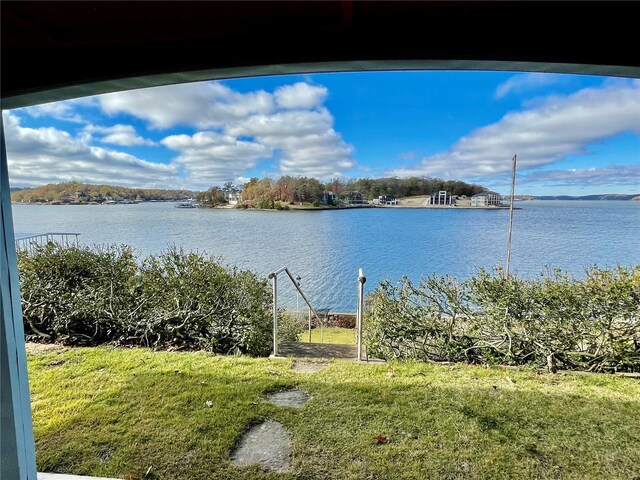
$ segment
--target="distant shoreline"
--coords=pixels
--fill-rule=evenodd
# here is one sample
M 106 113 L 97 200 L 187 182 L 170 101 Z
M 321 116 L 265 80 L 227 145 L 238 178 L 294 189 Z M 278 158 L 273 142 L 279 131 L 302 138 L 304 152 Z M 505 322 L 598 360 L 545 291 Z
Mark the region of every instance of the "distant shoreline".
M 250 210 L 257 211 L 327 211 L 348 210 L 366 208 L 411 209 L 464 210 L 497 210 L 510 209 L 508 204 L 500 206 L 440 205 L 387 205 L 363 204 L 340 206 L 332 206 L 324 205 L 316 207 L 312 206 L 286 205 L 286 208 L 274 209 L 244 208 L 229 204 L 212 207 L 201 206 L 197 208 Z M 521 209 L 517 204 L 525 202 L 570 201 L 609 202 L 633 202 L 640 201 L 640 196 L 628 195 L 626 199 L 619 196 L 611 196 L 603 198 L 593 198 L 571 197 L 560 198 L 544 197 L 521 199 L 515 198 L 514 209 Z M 182 200 L 156 200 L 152 201 L 127 201 L 110 204 L 91 202 L 68 202 L 64 203 L 58 202 L 11 202 L 12 205 L 62 206 L 86 206 L 97 205 L 106 206 L 157 203 L 178 203 Z M 402 201 L 406 199 L 398 199 Z

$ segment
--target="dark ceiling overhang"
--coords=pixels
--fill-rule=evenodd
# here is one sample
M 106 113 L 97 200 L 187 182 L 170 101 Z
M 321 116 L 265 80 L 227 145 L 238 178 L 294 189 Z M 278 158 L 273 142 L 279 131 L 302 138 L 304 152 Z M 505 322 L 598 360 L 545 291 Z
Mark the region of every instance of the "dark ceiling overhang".
M 112 91 L 190 81 L 244 76 L 312 72 L 396 69 L 455 69 L 534 71 L 640 77 L 640 58 L 638 47 L 638 2 L 370 2 L 366 1 L 316 2 L 19 2 L 3 0 L 0 4 L 2 12 L 2 108 L 11 108 Z

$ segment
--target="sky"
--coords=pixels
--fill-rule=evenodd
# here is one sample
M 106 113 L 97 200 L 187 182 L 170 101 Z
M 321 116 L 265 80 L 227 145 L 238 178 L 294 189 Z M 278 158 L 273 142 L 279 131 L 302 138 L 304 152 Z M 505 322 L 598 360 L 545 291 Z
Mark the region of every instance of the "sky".
M 430 176 L 476 183 L 504 194 L 509 194 L 512 156 L 518 155 L 517 195 L 582 195 L 606 193 L 640 194 L 640 80 L 542 73 L 417 71 L 413 72 L 371 72 L 276 76 L 193 83 L 113 93 L 3 112 L 11 187 L 25 187 L 69 181 L 138 187 L 204 189 L 230 181 L 239 185 L 251 177 L 312 176 L 323 180 L 391 176 Z

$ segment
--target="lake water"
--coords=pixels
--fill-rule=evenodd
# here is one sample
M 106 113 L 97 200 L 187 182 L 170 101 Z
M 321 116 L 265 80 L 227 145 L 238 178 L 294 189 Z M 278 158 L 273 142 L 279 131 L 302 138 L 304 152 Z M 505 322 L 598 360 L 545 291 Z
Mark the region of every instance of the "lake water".
M 447 274 L 465 279 L 482 267 L 490 269 L 505 259 L 509 210 L 358 209 L 333 211 L 251 211 L 235 209 L 177 209 L 173 203 L 145 203 L 136 205 L 59 206 L 13 205 L 15 231 L 40 233 L 55 231 L 79 232 L 82 244 L 129 244 L 141 255 L 157 253 L 171 244 L 222 256 L 225 263 L 252 270 L 262 276 L 284 265 L 302 278 L 301 285 L 314 307 L 342 311 L 355 311 L 358 268 L 362 268 L 367 278 L 366 291 L 373 289 L 384 278 L 396 280 L 406 275 L 415 280 L 427 273 Z M 528 277 L 538 276 L 545 267 L 558 268 L 582 277 L 587 266 L 630 266 L 640 263 L 640 201 L 533 201 L 517 203 L 522 208 L 514 212 L 512 252 L 512 272 Z M 293 288 L 280 281 L 283 303 L 295 307 Z

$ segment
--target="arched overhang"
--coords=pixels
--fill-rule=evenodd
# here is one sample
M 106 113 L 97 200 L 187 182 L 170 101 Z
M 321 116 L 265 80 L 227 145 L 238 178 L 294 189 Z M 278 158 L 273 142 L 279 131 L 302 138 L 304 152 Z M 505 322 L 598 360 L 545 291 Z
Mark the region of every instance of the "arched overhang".
M 416 69 L 533 71 L 613 76 L 640 77 L 640 59 L 634 46 L 637 39 L 638 4 L 634 2 L 490 2 L 470 1 L 411 2 L 397 1 L 203 2 L 29 2 L 3 1 L 2 6 L 2 108 L 7 109 L 101 93 L 191 81 L 295 73 Z

